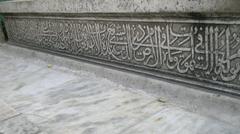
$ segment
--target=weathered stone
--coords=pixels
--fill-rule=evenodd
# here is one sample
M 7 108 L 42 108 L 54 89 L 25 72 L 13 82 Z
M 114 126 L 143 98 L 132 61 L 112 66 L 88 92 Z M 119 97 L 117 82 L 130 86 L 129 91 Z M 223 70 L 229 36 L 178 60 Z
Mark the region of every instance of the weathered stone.
M 1 2 L 0 7 L 0 12 L 7 13 L 14 13 L 12 12 L 19 13 L 153 13 L 176 12 L 182 12 L 186 13 L 199 12 L 208 14 L 211 13 L 240 13 L 239 4 L 240 4 L 239 0 L 66 0 L 28 0 L 18 1 L 14 0 L 16 1 Z
M 129 1 L 121 0 L 80 0 L 74 1 L 54 0 L 50 1 L 38 0 L 34 1 L 5 2 L 0 5 L 0 12 L 4 13 L 6 26 L 9 39 L 8 43 L 41 51 L 86 61 L 133 72 L 139 74 L 143 74 L 144 77 L 126 75 L 123 77 L 114 76 L 111 71 L 106 73 L 109 69 L 99 67 L 101 72 L 97 72 L 102 75 L 110 74 L 109 78 L 116 78 L 112 81 L 123 80 L 121 81 L 130 87 L 137 83 L 141 87 L 153 92 L 165 95 L 175 102 L 182 101 L 179 103 L 192 107 L 188 109 L 194 110 L 202 114 L 209 115 L 232 124 L 239 126 L 239 102 L 231 97 L 240 97 L 240 44 L 239 0 L 215 0 L 211 1 L 205 0 L 167 0 L 144 0 L 140 1 L 136 0 Z M 190 91 L 192 88 L 174 86 L 164 83 L 156 84 L 158 80 L 153 80 L 150 78 L 163 78 L 172 81 L 185 83 L 202 87 L 211 93 L 207 93 L 199 91 Z M 85 133 L 93 133 L 97 131 L 95 127 L 90 127 L 83 131 Z M 56 122 L 61 119 L 66 117 L 60 115 L 56 118 Z M 139 129 L 142 125 L 135 125 L 134 132 Z M 156 117 L 149 119 L 149 123 L 160 118 Z M 121 132 L 133 133 L 132 129 L 128 129 Z M 225 128 L 221 127 L 218 131 L 224 132 Z M 227 127 L 230 133 L 233 132 L 231 127 Z M 66 64 L 61 60 L 59 64 Z M 19 87 L 15 87 L 14 90 L 19 90 Z M 219 128 L 212 125 L 214 129 Z M 150 127 L 152 131 L 156 128 Z M 146 133 L 143 129 L 139 131 Z M 143 82 L 139 84 L 138 80 Z
M 5 42 L 5 37 L 2 26 L 0 26 L 0 41 L 1 43 Z
M 23 44 L 28 47 L 71 56 L 78 58 L 85 57 L 88 59 L 100 60 L 109 64 L 118 64 L 129 67 L 125 69 L 133 68 L 137 70 L 144 69 L 148 71 L 140 70 L 144 73 L 151 72 L 154 76 L 166 78 L 165 73 L 172 79 L 188 83 L 192 83 L 192 79 L 198 85 L 205 86 L 197 82 L 206 82 L 212 84 L 212 87 L 219 89 L 219 87 L 224 86 L 230 88 L 227 92 L 234 94 L 239 94 L 239 91 L 232 90 L 232 88 L 239 89 L 240 55 L 240 36 L 240 24 L 235 21 L 224 20 L 214 21 L 210 19 L 199 21 L 192 19 L 188 20 L 172 19 L 171 20 L 160 18 L 152 20 L 144 19 L 140 20 L 133 18 L 129 21 L 123 18 L 115 18 L 114 20 L 110 18 L 93 18 L 95 19 L 77 17 L 73 18 L 65 17 L 57 17 L 21 16 L 6 16 L 6 25 L 10 41 L 19 44 Z
M 117 67 L 113 64 L 118 64 L 122 68 L 151 75 L 155 77 L 165 78 L 214 89 L 223 92 L 236 95 L 240 94 L 239 88 L 240 56 L 239 52 L 240 34 L 240 25 L 238 21 L 239 10 L 238 5 L 239 1 L 235 0 L 208 1 L 206 0 L 182 1 L 178 0 L 166 1 L 149 0 L 137 1 L 113 0 L 109 1 L 101 0 L 94 0 L 88 1 L 82 0 L 76 1 L 52 0 L 54 1 L 32 0 L 34 1 L 3 2 L 0 6 L 0 12 L 5 13 L 7 30 L 10 41 L 19 45 L 23 44 L 28 47 L 59 54 L 80 59 L 86 59 Z M 24 15 L 22 13 L 29 13 Z

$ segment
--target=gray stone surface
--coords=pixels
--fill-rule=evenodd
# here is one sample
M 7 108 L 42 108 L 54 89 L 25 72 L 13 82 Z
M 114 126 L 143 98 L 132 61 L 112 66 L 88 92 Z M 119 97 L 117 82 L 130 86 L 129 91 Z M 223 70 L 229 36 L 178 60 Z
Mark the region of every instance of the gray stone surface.
M 47 134 L 43 132 L 42 131 L 42 130 L 34 124 L 27 119 L 27 118 L 22 115 L 18 115 L 20 116 L 16 116 L 8 119 L 4 121 L 0 121 L 0 134 Z
M 8 104 L 1 100 L 1 97 L 0 99 L 0 134 L 47 134 L 43 132 L 42 131 L 42 130 L 34 124 L 28 120 L 25 116 L 19 113 L 13 108 Z M 1 91 L 3 89 L 1 88 L 0 88 Z
M 0 134 L 46 134 L 37 126 L 31 122 L 23 115 L 18 112 L 8 104 L 1 100 L 3 98 L 0 98 Z M 0 88 L 1 91 L 3 89 L 1 88 Z
M 2 43 L 6 41 L 5 38 L 3 31 L 2 26 L 0 26 L 0 42 Z
M 1 100 L 0 101 L 0 109 L 1 107 L 0 114 L 0 122 L 16 116 L 20 114 L 17 112 L 7 104 Z
M 24 0 L 22 1 L 18 1 L 0 2 L 0 12 L 9 13 L 17 12 L 38 13 L 84 13 L 88 12 L 97 13 L 147 13 L 151 12 L 151 13 L 174 12 L 195 12 L 210 13 L 208 12 L 215 13 L 240 13 L 239 4 L 240 4 L 239 0 L 66 0 Z
M 47 132 L 53 134 L 107 134 L 120 134 L 124 133 L 129 134 L 144 134 L 148 133 L 157 134 L 161 133 L 168 134 L 235 134 L 240 133 L 238 124 L 227 123 L 220 118 L 212 118 L 205 115 L 201 115 L 191 112 L 185 110 L 167 100 L 157 97 L 152 96 L 135 88 L 134 89 L 120 85 L 98 76 L 90 72 L 84 71 L 84 67 L 80 70 L 76 70 L 50 63 L 58 58 L 64 63 L 66 59 L 45 54 L 41 54 L 48 60 L 42 60 L 38 58 L 40 54 L 31 50 L 25 50 L 22 48 L 18 48 L 2 45 L 0 51 L 0 73 L 1 77 L 0 82 L 0 98 L 10 105 L 32 122 Z M 221 116 L 231 116 L 229 113 L 221 111 Z M 70 67 L 74 65 L 74 60 L 69 65 Z M 90 64 L 87 69 L 94 68 Z M 105 70 L 105 68 L 98 66 L 99 69 Z M 79 63 L 78 66 L 82 65 L 87 63 Z M 178 89 L 181 86 L 173 86 Z M 232 100 L 227 102 L 231 104 Z M 164 86 L 164 81 L 161 85 Z M 237 117 L 232 115 L 232 118 Z
M 0 128 L 0 133 L 40 133 L 40 128 L 52 134 L 71 134 L 110 133 L 143 134 L 147 133 L 186 134 L 235 134 L 240 133 L 240 101 L 229 94 L 239 95 L 240 50 L 239 46 L 240 42 L 239 4 L 238 0 L 151 0 L 57 0 L 32 0 L 0 2 L 0 13 L 16 13 L 7 15 L 7 29 L 11 43 L 50 52 L 61 54 L 96 64 L 104 64 L 104 67 L 54 56 L 11 46 L 1 46 L 0 53 L 0 98 L 23 115 L 14 117 L 14 112 L 5 103 L 0 114 L 1 121 Z M 180 81 L 211 88 L 200 88 L 201 90 L 159 80 L 162 78 L 169 79 L 173 81 Z M 124 72 L 105 67 L 108 66 L 116 67 L 115 63 L 127 65 L 118 67 L 128 71 Z M 143 89 L 147 92 L 153 94 L 153 96 L 144 93 L 137 89 Z M 141 74 L 142 76 L 129 73 L 129 70 Z M 16 16 L 25 13 L 31 16 Z M 213 92 L 212 88 L 222 92 Z M 102 60 L 93 60 L 95 57 Z M 204 84 L 197 81 L 205 82 Z

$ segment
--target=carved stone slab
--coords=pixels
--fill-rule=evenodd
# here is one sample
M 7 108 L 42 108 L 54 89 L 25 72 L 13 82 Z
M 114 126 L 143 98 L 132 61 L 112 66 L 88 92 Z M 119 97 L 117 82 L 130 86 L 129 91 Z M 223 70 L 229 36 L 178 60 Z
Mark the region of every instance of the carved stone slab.
M 238 90 L 240 86 L 240 35 L 240 23 L 237 21 L 214 21 L 208 20 L 200 21 L 176 19 L 168 19 L 144 20 L 132 19 L 130 20 L 118 18 L 114 19 L 102 19 L 80 18 L 55 17 L 7 16 L 6 19 L 6 26 L 10 41 L 30 47 L 62 53 L 79 57 L 83 56 L 96 59 L 110 63 L 119 63 L 132 68 L 136 67 L 149 70 L 161 75 L 161 73 L 171 74 L 172 77 L 177 76 L 193 80 L 220 85 L 225 85 L 229 87 L 233 87 Z

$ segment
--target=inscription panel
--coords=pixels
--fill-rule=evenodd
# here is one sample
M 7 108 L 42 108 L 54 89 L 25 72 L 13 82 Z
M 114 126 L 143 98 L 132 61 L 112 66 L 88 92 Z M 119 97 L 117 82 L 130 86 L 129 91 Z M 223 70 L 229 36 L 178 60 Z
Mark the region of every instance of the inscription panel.
M 188 21 L 158 21 L 152 22 L 132 20 L 128 21 L 119 19 L 115 20 L 107 20 L 102 19 L 96 20 L 76 18 L 66 18 L 22 17 L 7 16 L 6 21 L 6 25 L 9 38 L 10 41 L 30 46 L 54 51 L 76 56 L 83 56 L 92 57 L 105 60 L 111 62 L 115 62 L 150 69 L 161 72 L 167 72 L 180 76 L 213 82 L 222 83 L 220 84 L 240 85 L 240 80 L 239 76 L 240 68 L 240 25 L 235 23 L 225 22 L 213 23 L 211 22 L 199 23 Z

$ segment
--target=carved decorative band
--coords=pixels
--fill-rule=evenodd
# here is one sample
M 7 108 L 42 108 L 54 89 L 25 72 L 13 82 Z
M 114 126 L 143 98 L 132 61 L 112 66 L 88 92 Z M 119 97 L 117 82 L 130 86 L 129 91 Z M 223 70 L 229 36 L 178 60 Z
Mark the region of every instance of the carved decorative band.
M 76 18 L 51 18 L 37 17 L 33 18 L 29 17 L 18 17 L 10 16 L 6 18 L 6 24 L 9 40 L 18 43 L 25 44 L 43 49 L 51 50 L 71 55 L 94 57 L 112 62 L 116 62 L 156 70 L 163 72 L 170 72 L 185 77 L 203 80 L 215 81 L 223 84 L 240 85 L 240 79 L 239 75 L 240 69 L 240 25 L 232 23 L 202 23 L 178 21 L 171 22 L 165 21 L 153 22 L 135 21 L 133 20 L 127 21 L 119 19 L 117 20 L 96 20 Z

